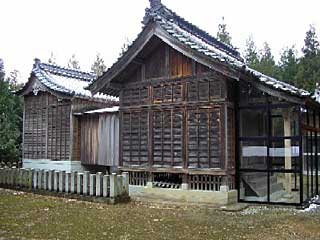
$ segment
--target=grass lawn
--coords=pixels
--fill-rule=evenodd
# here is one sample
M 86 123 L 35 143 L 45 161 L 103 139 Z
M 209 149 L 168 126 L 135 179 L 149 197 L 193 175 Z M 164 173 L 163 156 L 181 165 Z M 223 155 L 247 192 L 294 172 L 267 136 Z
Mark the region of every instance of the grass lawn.
M 145 204 L 133 203 L 114 205 L 110 205 L 98 203 L 92 203 L 37 195 L 0 189 L 0 239 L 117 239 L 121 240 L 132 239 L 212 239 L 257 239 L 261 240 L 272 239 L 320 239 L 320 213 L 303 213 L 291 208 L 270 208 L 253 206 L 241 212 L 226 212 L 218 210 L 195 207 L 180 207 L 161 204 Z

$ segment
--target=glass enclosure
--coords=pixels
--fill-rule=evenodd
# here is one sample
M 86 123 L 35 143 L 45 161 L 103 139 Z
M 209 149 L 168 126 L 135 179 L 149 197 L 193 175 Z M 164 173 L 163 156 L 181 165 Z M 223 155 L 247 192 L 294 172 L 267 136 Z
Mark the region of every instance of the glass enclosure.
M 254 88 L 250 84 L 240 83 L 240 90 L 239 115 L 239 144 L 238 179 L 239 201 L 290 204 L 300 204 L 318 194 L 318 187 L 319 183 L 318 174 L 319 163 L 318 158 L 319 134 L 320 130 L 319 115 L 319 111 L 311 108 L 305 108 L 295 104 L 271 96 Z

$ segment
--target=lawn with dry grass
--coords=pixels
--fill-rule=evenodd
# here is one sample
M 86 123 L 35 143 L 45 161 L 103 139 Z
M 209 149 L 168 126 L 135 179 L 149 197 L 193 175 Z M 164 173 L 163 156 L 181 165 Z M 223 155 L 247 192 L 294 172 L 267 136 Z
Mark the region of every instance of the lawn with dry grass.
M 227 212 L 215 209 L 183 206 L 173 206 L 166 204 L 142 204 L 133 202 L 126 204 L 110 205 L 99 203 L 93 203 L 53 197 L 43 196 L 1 189 L 0 194 L 0 239 L 117 239 L 121 240 L 128 239 L 236 239 L 257 239 L 261 240 L 272 239 L 320 239 L 320 213 L 303 213 L 293 208 L 274 208 L 253 206 L 239 212 Z

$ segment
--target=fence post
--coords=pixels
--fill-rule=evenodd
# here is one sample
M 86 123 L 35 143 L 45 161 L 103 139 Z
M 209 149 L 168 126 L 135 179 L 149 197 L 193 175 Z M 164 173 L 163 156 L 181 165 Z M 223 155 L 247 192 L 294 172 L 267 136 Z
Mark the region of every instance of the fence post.
M 2 184 L 3 180 L 2 182 L 3 173 L 4 173 L 2 168 L 1 167 L 0 165 L 0 184 Z
M 54 171 L 54 185 L 53 183 L 54 187 L 54 191 L 56 191 L 57 193 L 59 186 L 59 175 L 60 171 Z
M 18 170 L 18 185 L 21 189 L 23 186 L 23 169 L 21 168 L 19 169 Z
M 122 195 L 123 191 L 123 176 L 121 175 L 117 175 L 117 184 L 118 188 L 117 191 L 117 195 Z
M 101 195 L 101 191 L 102 193 L 101 188 L 102 190 L 101 186 L 102 187 L 101 183 L 102 177 L 102 173 L 100 172 L 99 171 L 96 175 L 96 196 L 100 197 Z
M 54 170 L 49 170 L 48 177 L 48 190 L 51 191 L 53 190 L 54 174 Z
M 124 190 L 127 195 L 129 195 L 129 173 L 127 172 L 123 172 L 122 174 L 123 178 Z
M 44 170 L 43 173 L 43 188 L 44 190 L 48 190 L 48 175 L 49 171 L 48 170 Z
M 77 183 L 76 185 L 77 181 L 76 179 L 77 175 L 77 172 L 71 172 L 71 184 L 70 189 L 71 193 L 76 193 L 77 187 Z
M 83 175 L 83 195 L 88 195 L 88 191 L 89 179 L 89 172 L 87 171 L 85 171 Z
M 33 188 L 36 189 L 37 189 L 38 183 L 38 171 L 40 170 L 36 169 L 33 175 Z
M 64 192 L 65 188 L 65 181 L 64 183 L 65 179 L 65 171 L 60 171 L 59 174 L 59 185 L 58 183 L 59 187 L 59 192 Z
M 81 194 L 83 189 L 82 187 L 83 183 L 83 173 L 78 173 L 77 176 L 77 194 Z
M 33 185 L 33 181 L 34 169 L 29 169 L 28 172 L 28 185 L 29 189 L 32 189 Z
M 70 172 L 66 172 L 65 175 L 65 192 L 68 193 L 70 192 L 70 182 L 71 178 L 70 180 L 71 173 Z
M 94 174 L 90 174 L 90 179 L 89 188 L 90 188 L 89 192 L 90 196 L 94 196 L 95 195 L 96 185 L 95 187 L 96 179 L 96 175 Z
M 16 179 L 17 173 L 16 175 L 17 170 L 14 166 L 11 170 L 12 171 L 11 174 L 11 183 L 12 187 L 15 187 L 16 185 L 16 181 L 17 183 Z
M 108 195 L 108 185 L 109 175 L 104 175 L 103 178 L 103 197 L 107 197 Z
M 0 184 L 3 184 L 4 174 L 4 169 L 2 168 L 0 168 Z
M 110 176 L 110 198 L 115 198 L 117 195 L 117 177 L 116 173 L 112 173 Z
M 38 173 L 38 189 L 42 189 L 43 187 L 43 183 L 42 185 L 43 179 L 43 170 L 39 170 Z
M 13 170 L 11 167 L 9 170 L 10 175 L 9 173 L 9 185 L 12 186 L 13 184 L 13 178 L 14 180 L 13 175 Z

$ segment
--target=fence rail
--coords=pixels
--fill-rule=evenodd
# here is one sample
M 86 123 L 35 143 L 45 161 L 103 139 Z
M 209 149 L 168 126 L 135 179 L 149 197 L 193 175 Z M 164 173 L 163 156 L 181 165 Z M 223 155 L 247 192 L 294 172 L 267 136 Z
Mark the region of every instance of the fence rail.
M 55 192 L 75 194 L 79 195 L 97 197 L 101 197 L 113 199 L 119 198 L 125 196 L 129 196 L 129 177 L 128 173 L 122 173 L 122 175 L 118 175 L 114 173 L 110 175 L 104 175 L 100 172 L 95 174 L 91 174 L 88 172 L 79 173 L 75 172 L 71 172 L 48 170 L 29 169 L 17 168 L 0 168 L 0 186 L 16 188 L 26 188 L 30 190 L 43 190 Z

